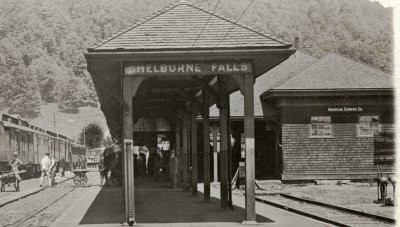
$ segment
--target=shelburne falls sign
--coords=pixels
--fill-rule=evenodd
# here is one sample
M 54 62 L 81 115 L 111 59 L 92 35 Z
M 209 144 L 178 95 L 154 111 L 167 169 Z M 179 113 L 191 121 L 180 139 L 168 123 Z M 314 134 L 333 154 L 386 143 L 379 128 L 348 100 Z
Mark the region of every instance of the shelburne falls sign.
M 124 68 L 126 76 L 140 76 L 147 75 L 151 76 L 174 75 L 228 75 L 245 74 L 252 73 L 252 66 L 251 62 L 247 61 L 237 61 L 215 62 L 202 61 L 200 62 L 171 62 L 149 63 L 126 63 Z

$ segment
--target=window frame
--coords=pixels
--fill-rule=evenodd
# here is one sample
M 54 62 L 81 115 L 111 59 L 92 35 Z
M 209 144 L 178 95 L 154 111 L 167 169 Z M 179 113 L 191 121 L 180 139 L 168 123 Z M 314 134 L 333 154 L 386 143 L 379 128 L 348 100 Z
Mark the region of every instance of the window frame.
M 309 138 L 334 138 L 334 125 L 332 122 L 332 116 L 328 115 L 313 115 L 308 119 L 310 120 L 309 127 Z M 324 126 L 324 135 L 318 135 L 318 126 L 322 124 L 318 122 L 318 118 L 326 118 L 324 117 L 329 117 L 330 133 L 330 135 L 326 135 L 325 132 L 325 130 L 328 130 L 325 127 L 327 125 L 324 121 L 323 124 Z M 316 122 L 317 128 L 317 135 L 314 135 L 312 134 L 313 130 L 312 126 L 313 126 L 313 118 L 317 118 L 317 124 Z
M 359 137 L 365 137 L 369 138 L 373 137 L 378 136 L 381 131 L 382 131 L 381 128 L 382 128 L 381 117 L 377 114 L 371 114 L 367 115 L 359 115 L 357 116 L 356 131 L 356 136 Z M 369 122 L 362 122 L 361 124 L 360 119 L 362 117 L 371 117 L 371 123 L 370 121 L 371 126 L 370 131 L 373 133 L 371 134 L 363 134 L 362 136 L 360 129 L 362 127 L 360 127 L 362 123 L 366 124 Z M 374 129 L 372 125 L 373 121 L 372 120 L 373 117 L 377 117 L 378 121 L 377 122 L 377 126 L 376 131 L 377 129 L 377 134 L 374 134 Z

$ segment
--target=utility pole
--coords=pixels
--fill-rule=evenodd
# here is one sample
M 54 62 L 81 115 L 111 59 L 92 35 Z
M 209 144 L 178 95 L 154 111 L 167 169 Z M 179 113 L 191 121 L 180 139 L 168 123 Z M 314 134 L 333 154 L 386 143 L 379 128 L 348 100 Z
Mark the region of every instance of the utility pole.
M 85 127 L 83 130 L 83 141 L 84 139 L 83 143 L 84 141 L 84 145 L 86 148 L 86 140 L 85 131 Z
M 55 112 L 53 112 L 53 119 L 54 131 L 56 134 L 56 123 L 55 116 Z

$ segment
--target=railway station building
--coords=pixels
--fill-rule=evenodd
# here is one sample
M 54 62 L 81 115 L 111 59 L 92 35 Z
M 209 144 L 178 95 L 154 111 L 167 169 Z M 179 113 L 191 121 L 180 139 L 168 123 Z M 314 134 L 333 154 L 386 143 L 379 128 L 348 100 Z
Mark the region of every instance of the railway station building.
M 171 138 L 171 147 L 176 150 L 182 172 L 181 177 L 181 186 L 183 190 L 191 190 L 193 195 L 197 193 L 198 173 L 198 142 L 196 117 L 200 114 L 202 118 L 202 133 L 203 169 L 210 169 L 209 114 L 209 107 L 216 103 L 219 111 L 220 151 L 220 207 L 223 209 L 231 206 L 232 202 L 229 167 L 230 127 L 229 94 L 239 89 L 244 98 L 244 128 L 246 180 L 245 222 L 252 223 L 256 221 L 255 201 L 254 110 L 254 84 L 256 78 L 285 60 L 295 52 L 291 44 L 246 26 L 183 1 L 157 13 L 110 37 L 89 48 L 85 55 L 90 73 L 112 136 L 123 144 L 124 202 L 125 206 L 126 222 L 132 225 L 135 221 L 135 192 L 133 158 L 133 146 L 146 145 L 150 151 L 155 149 L 157 142 L 156 133 L 167 131 Z M 204 200 L 210 200 L 210 177 L 208 171 L 204 171 Z
M 151 153 L 157 150 L 157 135 L 161 133 L 168 137 L 179 161 L 179 187 L 196 195 L 200 178 L 204 185 L 204 200 L 209 201 L 211 178 L 216 169 L 220 186 L 220 208 L 224 209 L 232 205 L 231 185 L 230 180 L 240 160 L 245 168 L 245 223 L 256 223 L 255 196 L 255 177 L 266 175 L 285 180 L 324 178 L 331 179 L 356 176 L 373 170 L 373 135 L 393 123 L 393 91 L 392 82 L 389 75 L 365 65 L 335 54 L 329 54 L 319 60 L 296 50 L 292 44 L 194 5 L 183 1 L 165 9 L 90 47 L 85 55 L 89 72 L 91 76 L 112 136 L 123 145 L 123 190 L 125 219 L 128 224 L 136 222 L 135 184 L 133 160 L 133 150 L 135 146 L 147 146 Z M 217 136 L 219 144 L 217 149 L 215 144 Z

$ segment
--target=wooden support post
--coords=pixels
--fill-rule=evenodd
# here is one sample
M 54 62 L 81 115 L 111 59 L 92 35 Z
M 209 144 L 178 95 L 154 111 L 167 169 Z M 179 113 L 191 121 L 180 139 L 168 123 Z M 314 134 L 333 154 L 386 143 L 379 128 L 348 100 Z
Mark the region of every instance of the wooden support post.
M 177 177 L 178 187 L 180 186 L 181 178 L 181 174 L 180 176 L 181 170 L 181 163 L 182 165 L 181 158 L 181 120 L 179 112 L 176 121 L 175 138 L 175 144 L 176 156 L 178 160 L 178 175 Z
M 210 200 L 210 133 L 209 112 L 209 98 L 208 93 L 204 88 L 203 91 L 203 111 L 202 109 L 203 115 L 203 152 L 204 150 L 203 157 L 203 169 L 204 189 L 204 201 L 206 201 Z
M 227 149 L 227 167 L 228 171 L 227 176 L 228 196 L 228 204 L 231 209 L 233 209 L 232 191 L 232 187 L 231 183 L 232 179 L 232 155 L 231 136 L 231 131 L 230 112 L 230 103 L 229 94 L 226 102 L 227 116 Z
M 214 124 L 213 124 L 211 128 L 211 132 L 213 136 L 213 172 L 214 178 L 213 182 L 215 183 L 218 182 L 218 153 L 219 153 L 217 137 L 218 137 L 219 129 L 218 125 Z
M 197 157 L 197 126 L 196 117 L 198 112 L 196 107 L 192 106 L 191 117 L 191 153 L 192 179 L 191 183 L 192 187 L 192 195 L 197 195 L 198 172 Z
M 248 74 L 244 76 L 245 91 L 244 94 L 244 130 L 246 158 L 245 161 L 246 177 L 245 200 L 246 218 L 245 223 L 256 223 L 255 198 L 255 155 L 254 124 L 254 79 L 252 74 Z
M 220 170 L 220 196 L 221 194 L 220 202 L 221 208 L 226 208 L 229 206 L 228 201 L 228 183 L 229 185 L 228 178 L 228 152 L 229 132 L 228 125 L 229 117 L 229 95 L 227 90 L 227 86 L 226 79 L 222 76 L 218 76 L 218 82 L 220 97 L 220 103 L 221 105 L 219 110 L 220 120 L 220 161 L 221 165 Z
M 189 167 L 188 158 L 188 149 L 189 151 L 188 139 L 189 135 L 188 134 L 188 117 L 186 112 L 183 112 L 182 125 L 182 165 L 183 173 L 182 180 L 183 180 L 182 184 L 183 190 L 188 190 L 189 182 L 189 176 L 188 171 Z
M 129 207 L 128 208 L 128 214 L 127 221 L 130 226 L 135 222 L 135 213 L 134 186 L 134 160 L 133 149 L 133 145 L 130 141 L 125 144 L 126 150 L 125 155 L 126 153 L 127 167 L 127 173 L 126 173 L 128 181 L 127 183 L 128 185 L 127 195 Z
M 125 207 L 126 221 L 129 225 L 133 225 L 135 222 L 135 212 L 134 189 L 134 177 L 133 154 L 129 147 L 133 144 L 133 98 L 136 94 L 139 87 L 144 78 L 142 77 L 129 77 L 123 76 L 121 82 L 122 80 L 123 96 L 123 127 L 122 134 L 124 151 L 122 152 L 123 156 L 124 180 L 124 199 Z M 131 143 L 131 145 L 127 147 L 125 142 Z M 132 158 L 133 159 L 129 160 L 131 152 L 132 154 Z

